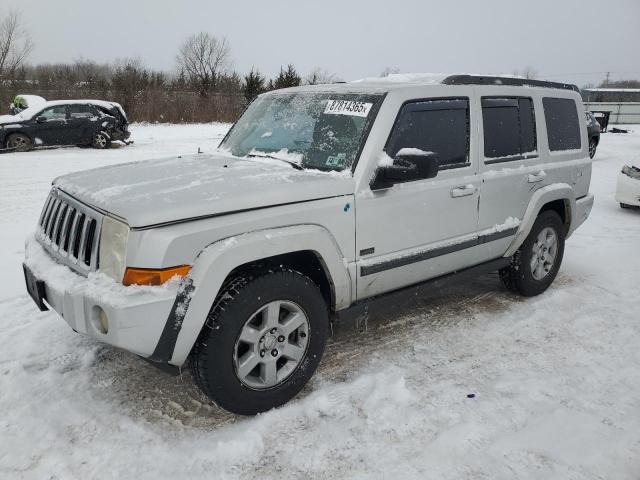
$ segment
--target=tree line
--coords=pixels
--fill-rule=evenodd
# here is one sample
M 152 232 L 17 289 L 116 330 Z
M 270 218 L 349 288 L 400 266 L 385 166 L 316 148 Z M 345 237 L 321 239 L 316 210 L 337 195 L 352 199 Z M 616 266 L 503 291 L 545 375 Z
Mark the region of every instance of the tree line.
M 318 67 L 303 77 L 292 63 L 282 67 L 274 78 L 268 78 L 255 67 L 243 76 L 232 68 L 231 48 L 227 40 L 204 31 L 190 36 L 178 47 L 175 62 L 175 70 L 171 73 L 148 68 L 140 58 L 124 58 L 108 64 L 81 59 L 72 63 L 28 64 L 27 60 L 34 47 L 28 33 L 23 27 L 19 12 L 13 11 L 0 17 L 0 114 L 5 113 L 14 96 L 18 94 L 39 95 L 49 100 L 64 99 L 94 98 L 115 101 L 122 104 L 131 121 L 186 123 L 219 121 L 226 122 L 235 121 L 246 105 L 258 95 L 266 91 L 308 84 L 331 83 L 337 80 L 336 76 Z

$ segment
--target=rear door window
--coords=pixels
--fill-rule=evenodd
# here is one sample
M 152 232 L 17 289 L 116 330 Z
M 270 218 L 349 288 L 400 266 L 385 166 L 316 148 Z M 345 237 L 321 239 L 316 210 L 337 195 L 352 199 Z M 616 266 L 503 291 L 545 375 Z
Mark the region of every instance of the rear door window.
M 84 119 L 91 118 L 96 116 L 96 112 L 89 105 L 81 104 L 70 104 L 69 109 L 70 117 L 76 119 Z
M 469 165 L 469 102 L 467 98 L 453 98 L 411 102 L 403 106 L 385 148 L 386 153 L 393 158 L 403 148 L 415 148 L 428 152 L 433 152 L 438 156 L 439 164 L 441 169 L 455 168 Z
M 575 100 L 570 99 L 545 97 L 543 103 L 547 132 L 549 147 L 550 151 L 576 150 L 581 148 L 581 143 L 579 119 Z
M 533 157 L 537 155 L 537 140 L 535 124 L 535 114 L 532 99 L 525 97 L 482 97 L 482 106 L 484 137 L 484 155 L 487 163 L 507 161 Z

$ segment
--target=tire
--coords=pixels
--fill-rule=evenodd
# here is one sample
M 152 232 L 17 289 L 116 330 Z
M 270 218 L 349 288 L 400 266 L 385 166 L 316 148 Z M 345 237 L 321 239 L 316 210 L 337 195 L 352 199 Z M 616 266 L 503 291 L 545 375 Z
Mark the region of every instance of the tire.
M 92 141 L 93 148 L 100 149 L 108 149 L 111 145 L 111 139 L 106 133 L 101 131 L 94 134 Z
M 327 304 L 317 285 L 307 276 L 292 270 L 265 272 L 251 278 L 238 277 L 226 284 L 209 312 L 205 326 L 192 352 L 191 369 L 195 382 L 207 396 L 219 406 L 233 413 L 244 415 L 254 415 L 282 405 L 297 395 L 315 372 L 323 354 L 328 334 L 329 321 Z M 299 322 L 301 327 L 289 332 Z
M 528 236 L 513 257 L 510 266 L 500 270 L 501 280 L 508 289 L 527 297 L 538 295 L 546 290 L 554 280 L 559 270 L 564 253 L 565 227 L 559 215 L 554 211 L 547 210 L 539 214 Z M 541 244 L 543 238 L 547 243 Z M 552 241 L 555 235 L 555 242 Z M 553 257 L 552 261 L 548 260 Z
M 33 146 L 30 138 L 26 135 L 19 133 L 10 135 L 7 139 L 6 147 L 9 149 L 14 149 L 19 152 L 23 152 L 31 150 Z
M 597 140 L 592 138 L 589 142 L 589 155 L 592 160 L 595 156 L 597 148 L 598 143 Z

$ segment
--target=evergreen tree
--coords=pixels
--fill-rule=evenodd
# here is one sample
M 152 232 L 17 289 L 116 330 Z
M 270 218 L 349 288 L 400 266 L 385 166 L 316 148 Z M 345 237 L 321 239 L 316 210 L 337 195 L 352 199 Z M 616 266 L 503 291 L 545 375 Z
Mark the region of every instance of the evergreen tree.
M 252 68 L 248 75 L 244 75 L 244 84 L 242 90 L 248 104 L 256 97 L 260 94 L 265 91 L 265 77 L 256 69 Z
M 298 86 L 300 85 L 302 80 L 300 76 L 297 72 L 292 64 L 288 64 L 286 71 L 281 68 L 278 76 L 275 80 L 273 85 L 275 89 L 279 89 Z

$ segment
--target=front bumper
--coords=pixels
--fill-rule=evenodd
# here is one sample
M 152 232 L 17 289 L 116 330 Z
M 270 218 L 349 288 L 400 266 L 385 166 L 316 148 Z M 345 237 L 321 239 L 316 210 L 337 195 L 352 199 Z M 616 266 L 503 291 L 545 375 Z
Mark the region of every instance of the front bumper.
M 25 276 L 31 289 L 40 287 L 43 303 L 58 313 L 73 330 L 101 341 L 145 357 L 151 356 L 157 345 L 169 316 L 177 294 L 177 285 L 169 284 L 158 287 L 136 286 L 126 287 L 99 273 L 90 273 L 88 278 L 73 272 L 69 268 L 54 261 L 33 237 L 26 242 Z M 107 330 L 100 321 L 101 309 L 107 317 Z
M 127 129 L 115 129 L 112 133 L 111 131 L 111 136 L 112 140 L 115 140 L 124 141 L 129 139 L 131 135 L 131 132 Z

